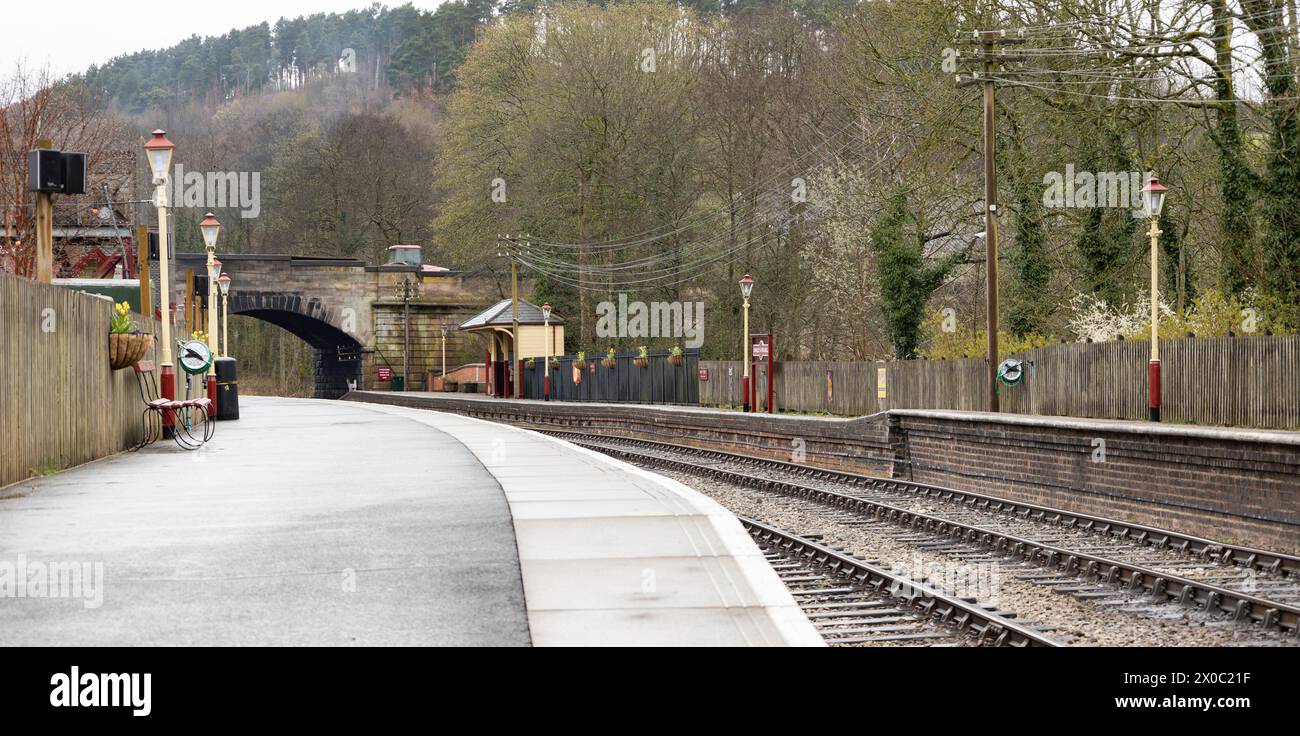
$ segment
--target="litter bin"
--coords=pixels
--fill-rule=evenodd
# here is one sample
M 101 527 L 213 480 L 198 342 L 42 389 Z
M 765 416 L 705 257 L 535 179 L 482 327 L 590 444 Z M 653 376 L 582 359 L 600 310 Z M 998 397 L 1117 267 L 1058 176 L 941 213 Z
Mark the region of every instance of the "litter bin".
M 391 380 L 391 391 L 400 392 L 405 391 L 404 382 L 404 376 L 398 375 L 394 375 Z
M 217 380 L 217 420 L 222 421 L 239 419 L 239 410 L 237 376 L 237 361 L 233 358 L 225 357 L 215 359 L 215 368 Z

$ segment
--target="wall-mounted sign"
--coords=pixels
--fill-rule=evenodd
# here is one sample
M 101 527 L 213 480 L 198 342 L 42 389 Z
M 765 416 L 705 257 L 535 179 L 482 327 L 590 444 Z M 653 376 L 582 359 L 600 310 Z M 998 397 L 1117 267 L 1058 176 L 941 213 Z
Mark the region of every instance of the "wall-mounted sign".
M 698 380 L 702 382 L 706 382 L 709 380 L 710 372 L 709 368 L 698 368 Z
M 877 369 L 877 399 L 883 399 L 887 398 L 887 368 L 883 366 L 879 366 Z
M 388 381 L 392 379 L 392 372 L 391 368 L 385 367 L 379 367 L 377 371 L 377 376 L 379 381 Z

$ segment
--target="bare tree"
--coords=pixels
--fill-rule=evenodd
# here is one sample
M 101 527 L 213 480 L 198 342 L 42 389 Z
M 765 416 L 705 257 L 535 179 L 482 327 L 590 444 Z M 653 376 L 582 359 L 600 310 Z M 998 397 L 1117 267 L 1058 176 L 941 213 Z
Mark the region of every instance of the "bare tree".
M 26 276 L 34 274 L 35 246 L 34 197 L 28 190 L 28 152 L 37 147 L 39 141 L 49 140 L 56 149 L 83 152 L 88 155 L 88 167 L 92 175 L 98 162 L 103 161 L 122 141 L 122 126 L 111 114 L 96 109 L 87 102 L 84 89 L 72 83 L 53 81 L 47 69 L 32 70 L 19 62 L 9 76 L 0 78 L 0 157 L 0 269 Z

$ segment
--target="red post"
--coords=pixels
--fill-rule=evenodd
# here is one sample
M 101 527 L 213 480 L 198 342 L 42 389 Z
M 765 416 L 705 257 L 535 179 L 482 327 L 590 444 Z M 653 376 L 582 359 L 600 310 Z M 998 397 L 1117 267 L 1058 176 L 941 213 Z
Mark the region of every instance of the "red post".
M 551 393 L 551 385 L 549 373 L 544 376 L 544 400 L 549 402 Z
M 749 412 L 751 407 L 750 400 L 750 376 L 744 376 L 742 390 L 742 394 L 743 412 Z
M 1161 364 L 1159 360 L 1151 360 L 1149 363 L 1149 420 L 1155 422 L 1160 422 L 1161 396 Z
M 169 364 L 160 365 L 159 385 L 160 397 L 171 401 L 175 401 L 175 379 L 174 366 Z M 171 438 L 174 424 L 174 414 L 169 410 L 163 410 L 163 432 L 165 437 Z M 160 321 L 164 319 L 161 307 L 154 309 L 156 319 Z M 176 306 L 173 302 L 170 306 L 169 311 L 174 313 Z M 170 319 L 172 315 L 168 314 L 165 318 Z
M 775 336 L 773 334 L 769 336 L 769 353 L 767 359 L 767 413 L 773 413 L 773 379 L 776 361 Z
M 750 361 L 750 382 L 749 389 L 750 393 L 748 399 L 752 411 L 757 411 L 757 378 L 756 373 L 758 364 L 753 358 L 751 352 Z
M 175 375 L 173 366 L 164 364 L 160 368 L 159 387 L 161 397 L 170 401 L 175 401 Z M 163 415 L 164 432 L 169 438 L 174 424 L 174 416 L 170 410 L 164 410 Z
M 217 414 L 217 403 L 218 399 L 217 392 L 217 383 L 215 375 L 209 374 L 207 377 L 207 390 L 208 398 L 211 403 L 211 410 L 210 419 L 215 421 Z

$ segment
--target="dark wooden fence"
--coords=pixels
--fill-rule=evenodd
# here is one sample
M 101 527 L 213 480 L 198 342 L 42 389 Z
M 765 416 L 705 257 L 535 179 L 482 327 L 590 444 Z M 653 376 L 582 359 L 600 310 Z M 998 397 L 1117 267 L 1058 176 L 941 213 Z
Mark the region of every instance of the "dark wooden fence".
M 113 302 L 76 292 L 64 287 L 41 284 L 0 272 L 0 485 L 92 460 L 123 450 L 138 440 L 141 430 L 141 401 L 132 370 L 112 371 L 109 365 L 108 333 Z
M 559 366 L 551 368 L 551 396 L 554 400 L 672 404 L 697 404 L 699 400 L 699 385 L 696 374 L 699 363 L 698 350 L 685 350 L 681 367 L 668 363 L 669 351 L 651 351 L 648 368 L 641 369 L 632 362 L 639 353 L 633 352 L 618 355 L 616 368 L 610 369 L 601 364 L 605 354 L 587 358 L 588 367 L 581 374 L 580 382 L 574 382 L 574 356 L 559 356 Z M 524 369 L 524 393 L 526 398 L 542 398 L 544 372 L 543 361 L 539 358 L 534 369 Z
M 1257 337 L 1188 338 L 1161 342 L 1163 397 L 1162 416 L 1166 421 L 1213 425 L 1300 429 L 1300 336 L 1261 336 Z M 778 409 L 860 416 L 891 408 L 970 410 L 984 410 L 985 362 L 979 359 L 947 361 L 845 362 L 789 362 L 777 367 L 774 404 Z M 1028 362 L 1026 377 L 1019 386 L 999 388 L 1001 410 L 1016 413 L 1126 419 L 1146 419 L 1148 342 L 1127 341 L 1094 344 L 1076 343 L 1043 348 L 1015 355 Z M 700 402 L 706 405 L 738 405 L 742 402 L 740 362 L 705 361 L 700 366 L 710 369 L 710 380 L 701 383 Z M 877 370 L 886 369 L 886 399 L 877 398 Z M 761 372 L 756 377 L 763 395 L 766 381 Z

